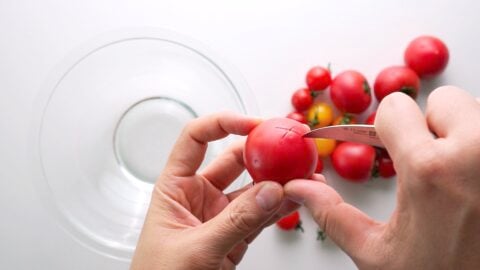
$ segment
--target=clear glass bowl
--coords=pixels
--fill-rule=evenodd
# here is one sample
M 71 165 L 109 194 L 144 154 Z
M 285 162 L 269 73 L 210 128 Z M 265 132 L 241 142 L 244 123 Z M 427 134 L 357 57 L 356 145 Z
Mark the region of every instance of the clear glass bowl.
M 107 34 L 90 42 L 67 57 L 52 73 L 40 95 L 34 109 L 35 117 L 33 128 L 34 160 L 39 176 L 35 184 L 43 201 L 50 212 L 75 239 L 99 253 L 122 260 L 128 260 L 132 256 L 144 219 L 149 202 L 153 184 L 164 166 L 172 146 L 185 123 L 199 116 L 224 110 L 229 110 L 247 114 L 257 114 L 255 102 L 246 84 L 236 71 L 216 57 L 197 42 L 171 32 L 155 29 L 132 29 Z M 204 163 L 208 163 L 236 137 L 231 137 L 210 144 Z M 243 185 L 247 174 L 243 174 L 228 189 L 235 189 Z

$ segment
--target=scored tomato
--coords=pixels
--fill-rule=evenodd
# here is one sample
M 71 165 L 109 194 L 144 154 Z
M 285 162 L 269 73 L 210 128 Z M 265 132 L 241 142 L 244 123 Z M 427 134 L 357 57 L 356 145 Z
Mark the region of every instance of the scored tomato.
M 294 92 L 294 93 L 291 98 L 291 102 L 294 108 L 299 112 L 301 112 L 307 110 L 313 103 L 313 98 L 310 90 L 306 88 L 301 88 Z
M 359 72 L 352 70 L 347 70 L 337 75 L 333 80 L 330 86 L 330 96 L 332 101 L 340 111 L 350 113 L 360 113 L 366 110 L 369 106 L 371 102 L 371 89 L 365 77 Z
M 373 147 L 368 145 L 350 142 L 341 142 L 335 149 L 331 156 L 332 164 L 336 172 L 345 179 L 354 182 L 362 182 L 368 180 L 371 175 L 375 160 L 376 151 Z
M 374 92 L 376 97 L 379 102 L 386 96 L 394 92 L 402 92 L 408 95 L 414 99 L 416 98 L 420 89 L 420 80 L 416 73 L 411 69 L 407 67 L 399 66 L 392 66 L 386 68 L 380 72 L 376 78 L 374 85 Z
M 298 211 L 294 211 L 293 213 L 284 217 L 278 221 L 277 220 L 276 224 L 280 229 L 285 230 L 299 230 L 304 233 L 304 231 L 301 225 L 302 223 L 300 219 L 300 215 Z
M 311 130 L 307 126 L 289 118 L 273 118 L 262 122 L 257 126 L 248 134 L 245 146 L 244 157 L 244 163 L 247 170 L 255 182 L 267 180 L 275 181 L 283 185 L 292 179 L 299 178 L 308 179 L 313 175 L 318 159 L 318 155 L 314 141 L 312 139 L 304 138 L 303 135 Z
M 331 78 L 330 71 L 327 69 L 319 66 L 315 66 L 310 69 L 307 73 L 306 77 L 306 81 L 308 88 L 312 91 L 320 91 L 324 90 L 329 86 L 331 82 Z
M 335 119 L 333 122 L 333 125 L 341 125 L 356 124 L 357 122 L 356 117 L 353 115 L 348 113 L 344 113 L 336 118 Z
M 438 38 L 431 36 L 421 36 L 410 42 L 405 51 L 404 58 L 406 65 L 412 69 L 421 77 L 428 77 L 436 75 L 442 72 L 447 66 L 449 58 L 449 52 L 447 46 Z
M 316 138 L 315 141 L 316 146 L 319 157 L 324 158 L 329 156 L 334 150 L 336 146 L 336 140 L 332 139 L 322 138 Z
M 313 128 L 318 128 L 327 126 L 331 124 L 333 119 L 333 111 L 330 105 L 324 102 L 319 102 L 310 107 L 310 108 L 307 113 L 307 121 L 310 127 Z
M 305 115 L 299 112 L 292 112 L 287 115 L 286 114 L 286 118 L 289 118 L 297 121 L 301 123 L 306 124 L 308 123 L 306 119 Z
M 315 173 L 320 173 L 322 172 L 324 168 L 324 164 L 322 159 L 319 156 L 319 159 L 318 159 L 315 171 Z

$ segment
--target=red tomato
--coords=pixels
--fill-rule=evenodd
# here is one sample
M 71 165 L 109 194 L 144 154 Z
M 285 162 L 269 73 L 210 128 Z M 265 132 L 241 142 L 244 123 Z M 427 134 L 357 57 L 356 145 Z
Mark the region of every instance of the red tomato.
M 367 180 L 371 175 L 375 160 L 375 150 L 373 147 L 368 145 L 350 142 L 343 142 L 337 146 L 331 156 L 332 164 L 337 173 L 344 178 L 353 182 L 361 182 Z
M 322 172 L 324 167 L 323 161 L 319 156 L 317 163 L 315 171 L 315 173 L 320 173 Z
M 394 168 L 393 162 L 388 153 L 385 149 L 379 149 L 377 150 L 376 161 L 376 166 L 377 176 L 383 177 L 384 178 L 388 178 L 392 177 L 396 175 L 396 172 Z
M 310 69 L 307 73 L 306 77 L 306 81 L 307 85 L 311 92 L 312 91 L 320 91 L 324 90 L 330 85 L 331 81 L 330 71 L 327 69 L 319 66 L 315 66 Z
M 294 92 L 293 96 L 292 94 L 291 102 L 294 108 L 299 112 L 301 112 L 307 110 L 313 103 L 313 98 L 309 89 L 305 88 L 301 88 Z
M 307 124 L 307 121 L 305 115 L 301 113 L 297 112 L 290 112 L 286 117 L 297 121 L 304 124 Z
M 427 77 L 436 75 L 442 72 L 447 66 L 449 58 L 449 52 L 447 46 L 438 38 L 431 36 L 421 36 L 411 41 L 404 54 L 404 58 L 406 65 L 412 69 L 421 77 Z
M 365 78 L 361 73 L 352 70 L 348 70 L 337 75 L 332 82 L 330 88 L 330 93 L 331 99 L 338 109 L 343 112 L 354 113 L 360 113 L 367 109 L 371 102 L 370 86 Z
M 354 115 L 347 113 L 345 113 L 339 116 L 333 121 L 333 125 L 342 125 L 355 124 L 357 123 L 356 118 Z
M 244 156 L 244 160 L 245 166 L 255 182 L 266 180 L 276 181 L 282 185 L 291 180 L 297 178 L 310 178 L 314 172 L 317 163 L 318 155 L 314 140 L 306 138 L 303 138 L 303 134 L 311 130 L 308 127 L 294 120 L 286 118 L 273 118 L 263 122 L 253 129 L 248 135 L 245 147 Z
M 374 89 L 375 95 L 378 101 L 381 101 L 384 97 L 393 92 L 402 92 L 410 96 L 415 100 L 417 96 L 420 88 L 420 80 L 416 73 L 411 69 L 407 67 L 399 66 L 392 66 L 387 68 L 386 68 L 379 73 L 375 81 L 374 85 Z
M 294 230 L 292 229 L 304 231 L 301 225 L 302 222 L 301 222 L 299 213 L 300 212 L 296 211 L 291 214 L 282 218 L 276 223 L 278 227 L 284 230 Z
M 365 123 L 369 125 L 374 125 L 374 123 L 376 115 L 376 111 L 374 111 L 374 112 L 370 114 L 366 120 L 366 122 Z

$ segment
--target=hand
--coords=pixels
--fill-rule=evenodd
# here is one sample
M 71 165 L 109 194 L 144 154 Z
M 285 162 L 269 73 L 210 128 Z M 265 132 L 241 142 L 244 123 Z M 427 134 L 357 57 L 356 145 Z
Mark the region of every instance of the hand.
M 480 104 L 465 91 L 452 87 L 442 87 L 429 94 L 425 117 L 411 98 L 401 93 L 391 94 L 382 101 L 379 107 L 375 124 L 378 134 L 384 143 L 394 162 L 398 181 L 397 204 L 395 211 L 387 223 L 376 222 L 359 210 L 344 202 L 338 193 L 324 183 L 299 180 L 290 182 L 285 187 L 285 195 L 304 200 L 306 205 L 319 225 L 352 259 L 360 269 L 480 269 Z
M 246 135 L 260 122 L 258 120 L 228 113 L 222 113 L 194 120 L 184 129 L 172 151 L 166 166 L 154 188 L 150 205 L 144 225 L 131 266 L 131 270 L 162 269 L 233 269 L 239 263 L 249 244 L 264 227 L 297 208 L 298 204 L 285 200 L 283 189 L 279 184 L 272 182 L 263 182 L 254 186 L 248 185 L 242 189 L 229 194 L 224 194 L 223 190 L 244 171 L 243 156 L 244 142 L 239 142 L 228 149 L 200 173 L 196 172 L 204 159 L 208 142 L 222 138 L 230 134 Z

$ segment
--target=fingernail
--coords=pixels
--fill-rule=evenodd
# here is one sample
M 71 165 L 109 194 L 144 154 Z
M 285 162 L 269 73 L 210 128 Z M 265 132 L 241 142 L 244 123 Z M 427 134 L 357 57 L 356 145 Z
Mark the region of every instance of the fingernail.
M 269 183 L 265 183 L 260 189 L 256 195 L 256 200 L 258 204 L 263 210 L 268 212 L 279 206 L 282 200 L 282 193 L 276 185 Z

